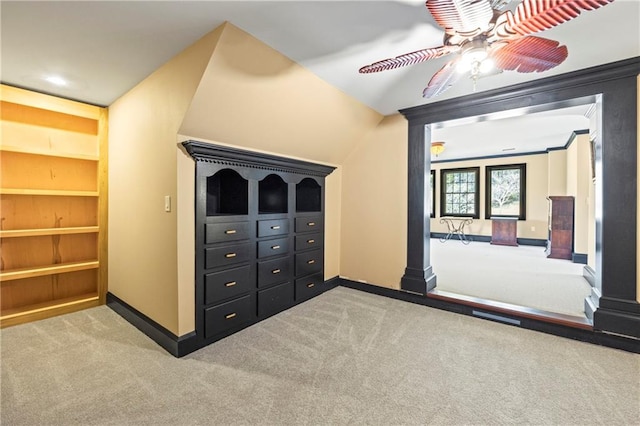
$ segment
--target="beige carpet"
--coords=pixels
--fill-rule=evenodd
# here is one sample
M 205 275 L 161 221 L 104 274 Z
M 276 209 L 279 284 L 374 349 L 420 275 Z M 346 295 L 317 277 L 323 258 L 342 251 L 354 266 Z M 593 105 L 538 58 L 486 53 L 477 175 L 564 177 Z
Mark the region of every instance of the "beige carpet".
M 475 242 L 465 245 L 455 239 L 442 243 L 437 239 L 431 239 L 431 260 L 437 279 L 437 289 L 450 292 L 529 307 L 562 314 L 584 317 L 584 299 L 591 293 L 591 287 L 582 274 L 584 265 L 565 260 L 547 258 L 543 247 L 527 246 L 509 247 L 480 242 Z
M 324 294 L 179 360 L 171 356 L 105 306 L 25 325 L 1 330 L 1 425 L 345 425 L 492 424 L 625 425 L 638 424 L 640 393 L 640 357 L 630 353 L 588 344 L 338 287 Z

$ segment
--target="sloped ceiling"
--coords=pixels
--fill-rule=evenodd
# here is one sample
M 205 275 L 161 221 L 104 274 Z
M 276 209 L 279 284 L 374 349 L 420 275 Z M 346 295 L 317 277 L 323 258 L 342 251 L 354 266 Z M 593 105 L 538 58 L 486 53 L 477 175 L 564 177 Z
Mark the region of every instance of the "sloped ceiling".
M 358 68 L 374 61 L 441 44 L 444 33 L 425 8 L 425 0 L 291 1 L 1 1 L 2 82 L 107 106 L 167 61 L 213 29 L 228 21 L 305 67 L 329 83 L 383 114 L 391 114 L 400 109 L 471 93 L 471 81 L 464 81 L 441 96 L 427 101 L 420 96 L 430 77 L 448 60 L 443 58 L 391 71 L 366 75 L 358 74 Z M 545 73 L 524 74 L 509 72 L 483 79 L 478 85 L 478 91 L 487 90 L 607 63 L 640 55 L 640 0 L 616 0 L 611 4 L 594 11 L 582 13 L 578 18 L 538 34 L 567 45 L 570 55 L 563 64 Z M 69 80 L 68 86 L 53 86 L 44 79 L 54 73 Z M 508 7 L 513 9 L 520 1 L 511 0 Z
M 338 165 L 360 140 L 384 117 L 380 114 L 325 82 L 309 71 L 257 39 L 229 23 L 225 24 L 221 35 L 179 131 L 181 135 L 191 138 L 241 146 L 245 148 Z

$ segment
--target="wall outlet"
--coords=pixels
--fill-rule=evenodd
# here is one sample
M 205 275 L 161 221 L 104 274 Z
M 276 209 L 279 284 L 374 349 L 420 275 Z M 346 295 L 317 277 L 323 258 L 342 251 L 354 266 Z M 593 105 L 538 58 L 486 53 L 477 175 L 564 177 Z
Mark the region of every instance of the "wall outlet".
M 535 231 L 535 226 L 531 226 L 531 231 Z
M 171 197 L 170 195 L 166 195 L 164 198 L 164 211 L 166 212 L 170 212 L 171 210 Z

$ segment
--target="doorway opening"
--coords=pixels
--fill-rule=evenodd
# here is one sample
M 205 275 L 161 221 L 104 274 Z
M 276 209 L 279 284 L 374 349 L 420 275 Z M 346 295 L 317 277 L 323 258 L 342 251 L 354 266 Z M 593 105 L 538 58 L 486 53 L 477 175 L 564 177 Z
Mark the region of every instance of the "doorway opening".
M 601 209 L 599 189 L 600 143 L 601 96 L 588 97 L 430 124 L 425 126 L 425 144 L 430 145 L 432 141 L 445 141 L 445 150 L 430 158 L 431 176 L 428 189 L 430 206 L 431 265 L 437 277 L 437 286 L 428 293 L 429 297 L 554 321 L 580 328 L 590 328 L 592 323 L 588 303 L 591 293 L 599 293 L 596 238 Z M 572 202 L 571 222 L 563 234 L 554 233 L 554 219 L 550 198 L 563 197 Z M 561 234 L 569 256 L 561 259 L 551 251 L 552 242 L 557 245 Z M 511 233 L 506 242 L 496 229 L 505 223 L 511 223 Z

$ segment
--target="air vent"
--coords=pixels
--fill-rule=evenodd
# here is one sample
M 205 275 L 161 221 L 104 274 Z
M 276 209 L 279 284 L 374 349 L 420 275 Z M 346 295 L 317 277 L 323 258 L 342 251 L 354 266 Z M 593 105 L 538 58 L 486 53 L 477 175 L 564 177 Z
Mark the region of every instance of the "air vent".
M 472 314 L 479 317 L 492 320 L 514 325 L 520 326 L 520 321 L 518 320 L 494 314 L 478 311 L 474 310 L 473 309 Z

